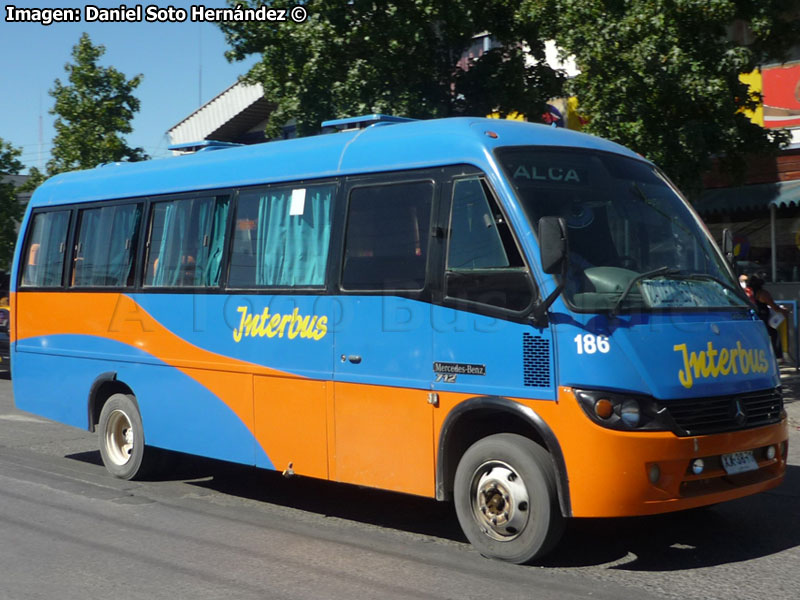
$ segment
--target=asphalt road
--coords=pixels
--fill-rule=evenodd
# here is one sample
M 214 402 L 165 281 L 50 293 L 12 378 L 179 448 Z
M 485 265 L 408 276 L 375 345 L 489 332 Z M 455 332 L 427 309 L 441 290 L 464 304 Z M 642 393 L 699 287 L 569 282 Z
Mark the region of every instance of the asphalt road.
M 797 599 L 800 582 L 800 401 L 787 404 L 791 419 L 790 467 L 785 484 L 772 492 L 689 513 L 631 519 L 572 521 L 561 544 L 542 566 L 520 567 L 483 559 L 464 541 L 450 505 L 425 499 L 297 478 L 288 480 L 275 473 L 189 457 L 178 457 L 171 478 L 153 482 L 124 482 L 107 475 L 100 462 L 94 435 L 19 412 L 13 406 L 10 381 L 0 379 L 0 599 L 157 599 L 344 598 L 571 599 L 576 598 Z

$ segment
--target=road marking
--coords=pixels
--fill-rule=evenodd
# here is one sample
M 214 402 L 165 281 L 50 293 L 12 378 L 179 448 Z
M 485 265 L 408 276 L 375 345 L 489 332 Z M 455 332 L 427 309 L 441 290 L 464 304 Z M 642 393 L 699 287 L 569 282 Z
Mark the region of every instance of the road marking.
M 44 423 L 47 421 L 40 419 L 23 415 L 5 414 L 7 415 L 0 415 L 0 420 L 14 421 L 21 422 Z

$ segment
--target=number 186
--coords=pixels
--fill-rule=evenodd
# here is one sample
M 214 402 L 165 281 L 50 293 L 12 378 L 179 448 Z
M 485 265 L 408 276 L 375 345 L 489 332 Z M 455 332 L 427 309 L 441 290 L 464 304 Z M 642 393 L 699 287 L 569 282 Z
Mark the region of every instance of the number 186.
M 574 341 L 577 346 L 577 354 L 593 354 L 597 352 L 604 353 L 608 353 L 610 350 L 610 345 L 608 337 L 603 335 L 597 336 L 590 334 L 579 334 L 575 336 Z

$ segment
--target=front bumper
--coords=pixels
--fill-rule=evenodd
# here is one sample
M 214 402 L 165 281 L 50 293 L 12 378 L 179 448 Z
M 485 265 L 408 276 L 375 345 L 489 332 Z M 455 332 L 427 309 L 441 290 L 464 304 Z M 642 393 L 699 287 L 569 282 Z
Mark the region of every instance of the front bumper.
M 679 437 L 670 432 L 618 431 L 607 429 L 591 422 L 579 406 L 571 388 L 559 388 L 559 429 L 556 434 L 560 441 L 566 465 L 572 517 L 608 517 L 658 514 L 722 502 L 768 490 L 780 484 L 785 476 L 788 447 L 788 426 L 785 417 L 781 422 L 757 428 L 705 436 Z M 729 476 L 722 466 L 721 455 L 752 450 L 759 469 Z M 706 465 L 704 471 L 697 476 L 692 472 L 691 463 L 701 457 Z M 776 455 L 769 459 L 766 449 L 771 446 L 776 447 Z M 651 481 L 654 464 L 658 467 L 659 478 Z

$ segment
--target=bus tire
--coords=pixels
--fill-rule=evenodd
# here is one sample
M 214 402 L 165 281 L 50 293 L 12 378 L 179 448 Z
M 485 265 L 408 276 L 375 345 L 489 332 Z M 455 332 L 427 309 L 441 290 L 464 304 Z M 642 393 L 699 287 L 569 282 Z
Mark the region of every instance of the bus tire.
M 490 435 L 476 442 L 466 450 L 457 467 L 454 483 L 454 502 L 459 523 L 471 544 L 484 556 L 518 564 L 525 564 L 544 556 L 559 542 L 564 529 L 565 521 L 559 509 L 555 471 L 548 452 L 529 438 L 514 434 Z
M 107 470 L 116 477 L 127 480 L 142 478 L 149 472 L 154 456 L 154 450 L 144 445 L 144 431 L 140 414 L 134 396 L 118 393 L 109 397 L 101 410 L 98 427 L 98 436 L 101 458 Z

